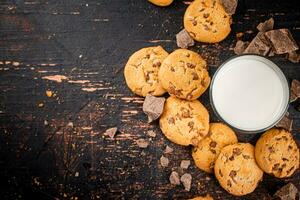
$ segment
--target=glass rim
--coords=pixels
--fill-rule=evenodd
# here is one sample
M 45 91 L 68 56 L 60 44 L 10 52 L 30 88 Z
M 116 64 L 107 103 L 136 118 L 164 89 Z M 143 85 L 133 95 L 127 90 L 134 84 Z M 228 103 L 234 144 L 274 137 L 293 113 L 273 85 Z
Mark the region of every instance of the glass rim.
M 269 59 L 267 57 L 255 54 L 243 54 L 241 55 L 236 55 L 229 58 L 222 63 L 215 72 L 211 80 L 209 91 L 209 94 L 210 104 L 216 116 L 224 123 L 236 131 L 242 133 L 249 134 L 253 134 L 263 132 L 275 126 L 285 115 L 287 111 L 289 106 L 290 92 L 290 86 L 288 81 L 285 75 L 282 71 L 278 65 Z M 283 78 L 282 82 L 286 85 L 288 89 L 287 94 L 287 99 L 286 104 L 283 109 L 282 111 L 283 111 L 280 117 L 271 124 L 261 129 L 253 130 L 244 130 L 236 127 L 227 122 L 218 112 L 214 104 L 212 93 L 214 82 L 219 71 L 230 61 L 239 57 L 243 57 L 244 56 L 253 56 L 262 58 L 267 60 L 273 64 L 272 68 L 274 67 L 278 69 L 279 73 L 281 73 L 281 74 Z

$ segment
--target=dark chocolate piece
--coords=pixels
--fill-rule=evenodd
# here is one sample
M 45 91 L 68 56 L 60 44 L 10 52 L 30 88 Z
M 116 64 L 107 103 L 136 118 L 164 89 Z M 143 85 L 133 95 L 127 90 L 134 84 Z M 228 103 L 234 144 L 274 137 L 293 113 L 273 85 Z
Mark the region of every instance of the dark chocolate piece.
M 292 80 L 290 92 L 290 102 L 294 102 L 295 101 L 299 98 L 300 98 L 300 81 L 299 81 L 295 79 L 293 80 Z
M 296 196 L 298 192 L 298 190 L 292 183 L 288 183 L 288 184 L 279 189 L 274 195 L 275 198 L 279 198 L 281 200 L 295 200 Z
M 144 101 L 143 105 L 143 109 L 144 113 L 148 116 L 148 123 L 150 123 L 155 120 L 159 118 L 163 111 L 164 104 L 165 100 L 165 98 L 161 97 L 156 97 L 151 95 L 147 95 Z
M 182 160 L 180 166 L 182 169 L 188 169 L 188 168 L 190 165 L 190 160 Z
M 253 39 L 245 50 L 244 53 L 256 54 L 265 56 L 269 53 L 270 49 L 271 49 L 270 44 L 264 34 L 265 33 L 259 32 L 254 39 Z
M 164 152 L 164 153 L 168 154 L 173 152 L 173 148 L 172 148 L 168 146 L 166 146 L 166 148 Z
M 172 171 L 171 176 L 170 174 L 169 180 L 172 185 L 180 185 L 180 182 L 179 175 L 176 171 Z
M 235 14 L 236 9 L 238 1 L 239 0 L 221 0 L 221 4 L 222 4 L 224 8 L 227 13 L 227 14 L 231 15 Z
M 300 54 L 295 51 L 291 51 L 293 52 L 289 52 L 288 55 L 288 60 L 294 63 L 299 63 L 300 59 Z
M 238 40 L 235 47 L 234 46 L 234 50 L 235 54 L 239 55 L 243 54 L 245 50 L 249 44 L 249 42 L 245 42 L 240 40 Z
M 267 20 L 263 22 L 262 21 L 259 25 L 258 23 L 257 29 L 261 32 L 265 32 L 273 29 L 274 25 L 274 20 L 275 19 L 271 18 Z
M 162 155 L 160 159 L 160 163 L 162 167 L 167 167 L 169 163 L 169 159 L 166 157 L 165 157 Z
M 117 133 L 117 127 L 114 127 L 107 129 L 104 133 L 105 136 L 109 136 L 112 140 L 114 138 L 116 133 Z
M 180 31 L 176 36 L 176 38 L 177 46 L 181 48 L 185 48 L 185 49 L 189 47 L 194 45 L 195 44 L 194 41 L 187 31 L 184 29 Z
M 289 118 L 287 114 L 275 125 L 275 126 L 279 128 L 282 128 L 290 132 L 292 129 L 293 120 Z
M 187 173 L 186 173 L 182 175 L 180 179 L 180 180 L 183 184 L 186 191 L 190 191 L 191 187 L 192 178 L 191 174 Z

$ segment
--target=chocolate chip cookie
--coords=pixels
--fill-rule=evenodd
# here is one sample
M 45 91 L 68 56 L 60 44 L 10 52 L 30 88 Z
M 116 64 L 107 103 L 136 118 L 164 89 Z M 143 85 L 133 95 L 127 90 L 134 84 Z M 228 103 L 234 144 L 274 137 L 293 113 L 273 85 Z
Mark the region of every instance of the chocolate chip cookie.
M 210 123 L 209 134 L 204 139 L 199 142 L 197 146 L 193 148 L 192 152 L 192 156 L 197 167 L 209 173 L 213 172 L 214 165 L 217 158 L 220 152 L 223 147 L 228 145 L 237 143 L 238 141 L 236 136 L 233 130 L 226 125 L 222 123 Z
M 164 59 L 169 55 L 160 45 L 155 47 L 149 47 L 141 49 L 134 53 L 129 59 L 125 67 L 124 72 L 125 79 L 128 86 L 135 94 L 145 97 L 147 94 L 151 94 L 155 96 L 159 96 L 167 92 L 163 88 L 158 78 L 158 72 Z
M 205 137 L 208 133 L 209 125 L 209 116 L 208 112 L 204 106 L 197 100 L 192 101 L 188 101 L 176 98 L 171 96 L 166 101 L 163 113 L 159 120 L 160 127 L 164 135 L 171 141 L 177 144 L 182 145 L 197 145 L 199 141 Z
M 154 4 L 154 5 L 161 6 L 166 6 L 170 5 L 173 1 L 174 0 L 147 0 L 150 2 Z
M 159 72 L 159 79 L 164 89 L 166 89 L 171 96 L 175 96 L 182 99 L 190 100 L 194 100 L 198 98 L 208 87 L 210 83 L 210 77 L 206 68 L 206 61 L 202 59 L 200 55 L 195 52 L 189 50 L 183 49 L 178 49 L 171 53 L 163 62 Z
M 293 138 L 291 134 L 287 131 L 283 129 L 274 128 L 265 132 L 259 139 L 256 144 L 255 149 L 255 157 L 257 162 L 261 169 L 265 172 L 273 175 L 276 177 L 281 178 L 290 177 L 295 171 L 295 170 L 299 168 L 299 150 L 296 143 Z
M 236 143 L 238 144 L 229 145 L 223 148 L 220 153 L 215 163 L 215 175 L 221 186 L 228 192 L 234 195 L 239 196 L 245 195 L 250 193 L 254 191 L 258 184 L 261 180 L 263 176 L 263 172 L 258 166 L 255 160 L 254 155 L 254 148 L 251 144 L 247 143 Z
M 230 26 L 231 22 L 231 17 L 224 9 L 222 5 L 219 0 L 195 0 L 187 9 L 184 16 L 184 28 L 188 31 L 192 38 L 200 42 L 215 43 L 221 41 L 227 37 L 231 30 Z

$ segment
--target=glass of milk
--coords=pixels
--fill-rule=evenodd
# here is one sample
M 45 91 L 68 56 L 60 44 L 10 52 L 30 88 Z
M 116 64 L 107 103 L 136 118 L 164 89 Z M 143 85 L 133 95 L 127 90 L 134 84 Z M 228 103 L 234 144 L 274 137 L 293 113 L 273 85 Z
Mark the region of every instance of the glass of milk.
M 278 123 L 286 113 L 289 103 L 289 86 L 286 77 L 277 65 L 268 59 L 264 57 L 256 55 L 242 55 L 231 58 L 223 63 L 214 74 L 210 87 L 210 100 L 214 111 L 221 120 L 233 128 L 240 132 L 249 133 L 255 133 L 264 131 L 272 127 Z

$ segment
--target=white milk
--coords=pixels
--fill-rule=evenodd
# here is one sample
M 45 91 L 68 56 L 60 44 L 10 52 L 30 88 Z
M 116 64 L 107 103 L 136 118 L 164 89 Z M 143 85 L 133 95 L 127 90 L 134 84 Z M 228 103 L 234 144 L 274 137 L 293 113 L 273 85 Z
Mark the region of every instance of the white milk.
M 272 125 L 282 117 L 286 110 L 289 99 L 289 88 L 285 77 L 278 67 L 272 62 L 260 56 L 248 55 L 244 55 L 233 59 L 224 64 L 215 75 L 211 87 L 211 99 L 216 111 L 223 120 L 234 127 L 246 131 L 256 131 L 264 129 Z

